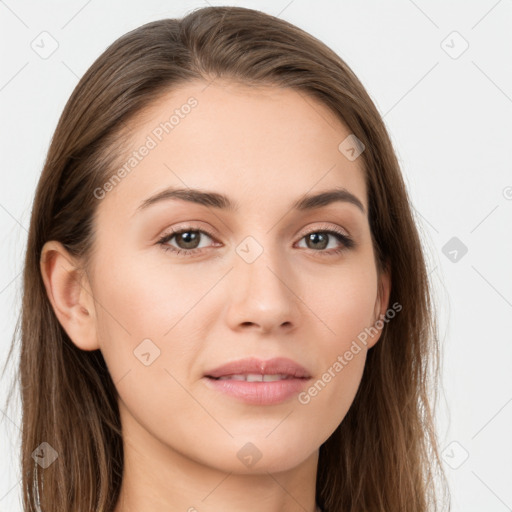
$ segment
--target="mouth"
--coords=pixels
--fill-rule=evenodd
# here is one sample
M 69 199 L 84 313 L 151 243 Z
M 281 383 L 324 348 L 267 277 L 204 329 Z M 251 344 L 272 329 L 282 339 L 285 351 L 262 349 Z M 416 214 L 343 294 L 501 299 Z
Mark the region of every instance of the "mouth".
M 204 376 L 204 380 L 209 388 L 242 402 L 255 405 L 266 405 L 277 404 L 290 399 L 304 388 L 306 382 L 311 379 L 309 372 L 303 367 L 290 359 L 282 358 L 277 358 L 266 361 L 250 358 L 232 362 L 207 372 Z
M 232 380 L 236 381 L 257 382 L 273 382 L 282 380 L 286 380 L 298 378 L 288 374 L 258 374 L 253 373 L 249 374 L 240 374 L 226 375 L 219 377 L 205 376 L 209 378 L 216 380 Z M 306 377 L 300 377 L 304 379 Z

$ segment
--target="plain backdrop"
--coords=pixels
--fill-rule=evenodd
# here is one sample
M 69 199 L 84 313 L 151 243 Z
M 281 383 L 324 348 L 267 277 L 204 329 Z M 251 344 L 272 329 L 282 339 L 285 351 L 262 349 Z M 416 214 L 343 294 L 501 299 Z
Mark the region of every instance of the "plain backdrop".
M 500 512 L 512 509 L 512 376 L 512 269 L 512 156 L 512 4 L 511 0 L 453 1 L 396 0 L 385 2 L 277 0 L 227 2 L 143 0 L 101 2 L 97 0 L 47 1 L 0 0 L 0 142 L 1 146 L 0 227 L 0 313 L 1 317 L 0 362 L 5 360 L 20 307 L 22 266 L 33 196 L 48 147 L 62 109 L 80 77 L 107 46 L 124 33 L 147 22 L 167 17 L 181 17 L 194 8 L 210 5 L 236 5 L 255 8 L 290 21 L 322 40 L 341 56 L 361 79 L 385 120 L 401 164 L 423 238 L 438 308 L 443 361 L 441 394 L 436 416 L 443 459 L 450 482 L 453 512 Z M 0 511 L 21 512 L 18 459 L 20 416 L 19 405 L 4 411 L 3 405 L 12 371 L 1 381 L 0 440 Z

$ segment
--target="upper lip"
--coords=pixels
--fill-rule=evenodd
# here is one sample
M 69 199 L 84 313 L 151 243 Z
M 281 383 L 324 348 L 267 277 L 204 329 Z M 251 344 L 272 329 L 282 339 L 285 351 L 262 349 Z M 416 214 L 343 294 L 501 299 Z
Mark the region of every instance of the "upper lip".
M 273 375 L 280 374 L 286 375 L 297 378 L 310 378 L 308 371 L 302 366 L 290 359 L 281 357 L 268 360 L 263 360 L 251 357 L 227 363 L 214 369 L 210 370 L 205 373 L 206 377 L 218 378 L 224 376 L 247 374 Z

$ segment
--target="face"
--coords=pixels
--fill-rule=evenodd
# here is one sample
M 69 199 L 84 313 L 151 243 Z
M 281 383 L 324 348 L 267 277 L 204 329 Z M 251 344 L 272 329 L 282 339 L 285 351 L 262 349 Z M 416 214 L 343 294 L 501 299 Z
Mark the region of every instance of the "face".
M 370 232 L 362 158 L 349 159 L 338 147 L 351 133 L 322 103 L 288 89 L 255 87 L 218 81 L 207 86 L 202 82 L 187 84 L 155 102 L 136 123 L 124 172 L 96 193 L 99 203 L 95 221 L 96 237 L 89 283 L 95 299 L 94 320 L 97 341 L 117 389 L 124 432 L 157 448 L 160 455 L 174 454 L 229 473 L 284 471 L 317 454 L 318 447 L 333 433 L 350 408 L 362 376 L 367 350 L 379 339 L 377 335 L 363 343 L 357 339 L 385 311 L 388 294 L 378 295 L 378 277 Z M 325 204 L 305 204 L 306 197 L 336 189 L 346 193 Z M 209 377 L 219 366 L 254 357 L 256 366 L 231 367 L 216 373 L 232 377 L 217 380 Z M 275 382 L 246 382 L 246 374 L 274 374 Z M 196 190 L 226 196 L 200 200 L 190 192 Z M 274 358 L 287 358 L 285 365 L 271 365 Z M 173 189 L 184 189 L 189 195 L 165 193 Z

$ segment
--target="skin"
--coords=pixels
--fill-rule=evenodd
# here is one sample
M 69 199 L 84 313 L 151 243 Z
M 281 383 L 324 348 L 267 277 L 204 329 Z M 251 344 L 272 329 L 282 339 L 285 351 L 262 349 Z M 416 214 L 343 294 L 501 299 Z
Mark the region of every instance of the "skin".
M 350 162 L 337 147 L 351 132 L 324 104 L 291 90 L 273 87 L 253 87 L 217 80 L 206 87 L 206 82 L 187 83 L 149 106 L 135 126 L 130 150 L 139 149 L 153 129 L 193 95 L 199 103 L 117 186 L 97 202 L 95 250 L 88 275 L 78 273 L 79 263 L 55 240 L 44 245 L 41 273 L 56 315 L 73 342 L 82 350 L 101 350 L 118 392 L 125 447 L 125 470 L 121 494 L 115 512 L 151 511 L 315 511 L 315 485 L 319 447 L 340 424 L 352 403 L 363 374 L 367 351 L 379 340 L 380 332 L 369 340 L 353 358 L 307 405 L 299 402 L 297 396 L 275 405 L 250 405 L 208 388 L 202 377 L 207 370 L 244 357 L 289 357 L 308 369 L 313 384 L 387 308 L 391 282 L 387 273 L 378 276 L 370 233 L 362 157 Z M 240 206 L 236 211 L 225 211 L 180 200 L 162 201 L 136 213 L 140 202 L 169 186 L 197 188 L 225 194 Z M 295 199 L 335 187 L 344 187 L 362 201 L 365 213 L 349 202 L 337 202 L 315 210 L 300 212 L 289 208 Z M 201 233 L 195 256 L 174 254 L 156 242 L 172 228 L 181 229 L 191 224 L 195 230 L 208 229 L 214 237 Z M 328 245 L 307 244 L 306 234 L 337 228 L 354 240 L 356 247 L 332 254 L 344 244 L 328 234 Z M 149 339 L 160 349 L 160 355 L 147 367 L 133 353 L 144 339 Z M 248 235 L 254 238 L 264 251 L 250 264 L 235 251 Z M 236 455 L 249 442 L 256 446 L 262 458 L 249 468 Z M 185 249 L 188 245 L 175 236 L 166 246 Z

